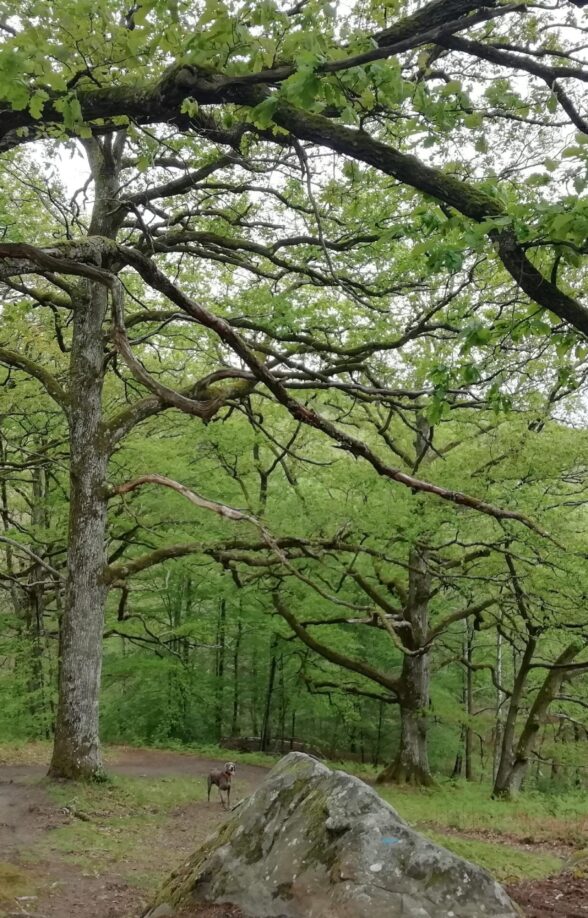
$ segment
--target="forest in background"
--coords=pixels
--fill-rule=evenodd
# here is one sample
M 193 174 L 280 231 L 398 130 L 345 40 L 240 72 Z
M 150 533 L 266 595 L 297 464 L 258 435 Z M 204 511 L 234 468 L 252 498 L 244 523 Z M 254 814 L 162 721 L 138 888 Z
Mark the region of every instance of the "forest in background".
M 53 773 L 99 772 L 96 697 L 100 686 L 100 737 L 109 743 L 204 745 L 254 737 L 261 751 L 287 750 L 294 741 L 330 758 L 351 758 L 378 766 L 381 779 L 423 785 L 443 775 L 486 781 L 499 794 L 585 786 L 588 755 L 586 514 L 588 451 L 586 274 L 588 131 L 581 104 L 587 67 L 569 34 L 581 29 L 581 13 L 564 1 L 553 12 L 460 2 L 412 6 L 360 3 L 341 21 L 326 3 L 283 4 L 143 4 L 136 9 L 106 0 L 96 4 L 63 3 L 40 25 L 41 4 L 29 2 L 19 18 L 4 2 L 0 92 L 6 99 L 0 180 L 2 310 L 0 404 L 0 732 L 7 738 L 51 738 L 58 727 Z M 69 154 L 82 150 L 89 180 L 73 197 L 63 187 Z

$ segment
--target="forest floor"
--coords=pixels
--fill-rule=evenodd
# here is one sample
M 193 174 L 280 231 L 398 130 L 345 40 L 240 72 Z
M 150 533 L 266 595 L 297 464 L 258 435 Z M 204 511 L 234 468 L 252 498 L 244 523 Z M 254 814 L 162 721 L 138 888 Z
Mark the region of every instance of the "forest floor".
M 108 749 L 107 764 L 111 778 L 106 784 L 80 785 L 50 782 L 46 777 L 48 747 L 42 744 L 16 748 L 0 747 L 0 918 L 136 918 L 148 902 L 154 889 L 226 817 L 214 789 L 210 804 L 206 800 L 206 775 L 220 760 L 164 750 L 117 747 Z M 505 809 L 495 812 L 491 829 L 482 821 L 467 818 L 467 803 L 455 801 L 455 792 L 437 807 L 417 793 L 388 790 L 383 794 L 403 816 L 439 843 L 488 868 L 505 884 L 530 918 L 588 918 L 588 815 L 583 811 L 564 818 L 516 814 Z M 267 773 L 264 767 L 244 764 L 236 753 L 237 768 L 232 803 L 253 791 Z M 220 907 L 193 912 L 204 918 L 240 918 L 237 910 Z M 460 816 L 452 819 L 450 799 Z

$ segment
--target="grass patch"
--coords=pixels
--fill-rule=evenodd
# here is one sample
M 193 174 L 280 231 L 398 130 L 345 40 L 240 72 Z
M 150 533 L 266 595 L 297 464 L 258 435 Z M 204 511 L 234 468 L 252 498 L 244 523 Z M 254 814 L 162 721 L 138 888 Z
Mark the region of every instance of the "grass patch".
M 44 782 L 48 794 L 56 805 L 70 812 L 73 818 L 70 824 L 56 829 L 46 836 L 28 852 L 29 860 L 57 852 L 66 859 L 84 868 L 103 870 L 115 868 L 126 874 L 129 865 L 143 864 L 143 877 L 149 877 L 149 861 L 157 852 L 153 851 L 153 838 L 174 809 L 205 798 L 205 787 L 188 776 L 147 778 L 115 777 L 103 784 L 81 783 L 68 784 Z
M 430 828 L 442 832 L 445 827 L 460 832 L 485 834 L 495 839 L 500 836 L 526 844 L 556 844 L 588 847 L 588 798 L 586 794 L 568 792 L 556 795 L 528 793 L 511 802 L 491 799 L 489 786 L 461 782 L 447 782 L 434 788 L 418 790 L 396 787 L 378 788 L 380 794 L 388 802 L 411 824 L 419 828 Z
M 9 902 L 17 897 L 33 895 L 36 891 L 29 875 L 21 868 L 13 864 L 5 862 L 0 862 L 0 904 Z
M 179 754 L 192 755 L 224 762 L 232 761 L 245 764 L 271 768 L 283 756 L 269 754 L 261 752 L 242 752 L 238 750 L 225 748 L 215 744 L 201 745 L 174 745 L 167 744 L 147 747 L 133 747 L 135 748 L 158 749 L 177 752 Z
M 139 777 L 113 776 L 103 784 L 88 782 L 58 783 L 46 782 L 47 791 L 53 800 L 60 806 L 82 810 L 89 815 L 98 817 L 107 814 L 114 815 L 133 812 L 139 815 L 167 812 L 174 806 L 178 806 L 204 798 L 204 790 L 190 775 L 185 776 L 166 776 L 147 778 Z
M 542 851 L 526 851 L 500 843 L 493 843 L 476 839 L 466 839 L 427 830 L 423 833 L 435 843 L 443 846 L 457 855 L 486 869 L 501 883 L 514 882 L 523 879 L 540 879 L 561 870 L 562 859 Z
M 26 741 L 14 741 L 2 742 L 0 745 L 0 766 L 9 765 L 48 765 L 51 756 L 52 744 L 48 741 Z
M 257 766 L 271 768 L 291 750 L 285 749 L 284 753 L 271 754 L 260 752 L 243 752 L 236 750 L 227 749 L 217 745 L 201 745 L 187 746 L 183 745 L 176 747 L 167 745 L 159 747 L 146 747 L 150 748 L 164 748 L 169 751 L 171 749 L 180 753 L 195 755 L 220 761 L 234 761 L 240 763 Z M 332 770 L 338 770 L 358 776 L 367 781 L 374 780 L 381 770 L 381 766 L 377 768 L 367 762 L 363 764 L 344 760 L 325 760 L 324 764 Z

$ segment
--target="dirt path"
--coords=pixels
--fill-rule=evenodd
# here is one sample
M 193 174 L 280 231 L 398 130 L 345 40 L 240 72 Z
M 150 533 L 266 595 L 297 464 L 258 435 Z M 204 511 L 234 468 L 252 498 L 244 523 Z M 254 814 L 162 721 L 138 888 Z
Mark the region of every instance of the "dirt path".
M 124 918 L 138 915 L 148 899 L 140 881 L 147 875 L 161 877 L 195 848 L 227 816 L 216 800 L 210 803 L 195 801 L 171 810 L 166 819 L 155 825 L 140 857 L 125 858 L 122 870 L 98 864 L 92 869 L 79 867 L 64 857 L 62 852 L 52 846 L 51 831 L 72 825 L 79 817 L 53 803 L 40 781 L 46 773 L 46 765 L 0 765 L 0 918 Z M 137 778 L 193 777 L 201 786 L 209 771 L 218 767 L 219 762 L 194 756 L 157 750 L 123 748 L 110 751 L 108 770 L 113 774 Z M 235 799 L 253 790 L 262 780 L 266 772 L 264 768 L 239 764 L 234 790 Z M 34 854 L 42 842 L 42 856 Z

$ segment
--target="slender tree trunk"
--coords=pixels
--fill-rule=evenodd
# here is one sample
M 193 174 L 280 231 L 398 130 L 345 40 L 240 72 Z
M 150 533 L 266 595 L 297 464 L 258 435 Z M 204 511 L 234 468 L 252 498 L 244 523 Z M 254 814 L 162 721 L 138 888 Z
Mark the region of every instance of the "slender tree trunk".
M 457 751 L 451 775 L 452 779 L 461 777 L 463 769 L 464 759 L 464 753 L 466 742 L 466 725 L 462 724 L 460 731 Z M 464 684 L 462 688 L 462 703 L 464 707 L 464 712 L 466 709 L 466 699 L 467 699 L 465 683 L 465 673 L 464 676 Z
M 226 603 L 225 599 L 220 599 L 219 612 L 217 630 L 217 640 L 218 648 L 217 653 L 216 676 L 216 735 L 219 742 L 222 736 L 223 728 L 224 698 L 225 647 L 226 645 Z
M 269 748 L 270 736 L 270 729 L 271 711 L 274 685 L 277 663 L 276 649 L 277 639 L 275 635 L 271 638 L 270 649 L 270 663 L 263 723 L 261 737 L 261 751 L 265 751 Z
M 579 645 L 574 644 L 568 646 L 556 661 L 556 668 L 549 670 L 542 685 L 537 694 L 517 743 L 510 768 L 497 776 L 493 792 L 496 797 L 514 798 L 519 792 L 527 771 L 530 757 L 534 749 L 540 729 L 542 725 L 549 706 L 560 689 L 561 684 L 566 675 L 565 665 L 573 660 L 580 650 Z
M 375 768 L 378 766 L 380 758 L 382 733 L 383 719 L 384 702 L 380 701 L 378 707 L 378 722 L 375 747 L 374 752 L 374 758 L 373 762 Z
M 462 773 L 463 763 L 463 758 L 461 744 L 463 737 L 460 737 L 460 747 L 457 753 L 451 775 L 452 779 L 460 777 Z
M 231 736 L 239 736 L 239 729 L 240 687 L 239 684 L 239 657 L 242 635 L 242 623 L 239 619 L 237 626 L 233 657 L 233 702 L 232 709 Z
M 500 762 L 504 728 L 503 719 L 503 708 L 505 696 L 502 690 L 502 674 L 503 670 L 502 663 L 502 635 L 499 621 L 499 626 L 496 633 L 496 658 L 495 663 L 496 687 L 495 725 L 492 770 L 492 781 L 495 782 Z
M 556 751 L 558 744 L 565 744 L 566 740 L 565 733 L 565 722 L 561 720 L 554 734 L 554 744 Z M 552 760 L 550 777 L 552 782 L 556 782 L 560 778 L 561 772 L 561 762 L 554 756 Z
M 59 695 L 53 755 L 50 770 L 52 777 L 71 778 L 93 778 L 101 775 L 102 767 L 99 739 L 99 706 L 104 608 L 107 590 L 103 579 L 107 506 L 105 488 L 108 457 L 101 431 L 102 416 L 103 356 L 102 328 L 107 306 L 105 287 L 91 283 L 86 294 L 79 297 L 74 310 L 70 381 L 70 506 L 67 586 L 60 635 Z
M 259 688 L 258 684 L 257 649 L 254 645 L 253 649 L 251 663 L 251 681 L 252 687 L 250 703 L 250 717 L 252 732 L 256 738 L 258 735 L 258 723 L 257 716 L 258 708 Z
M 48 739 L 50 735 L 48 712 L 46 701 L 44 663 L 44 645 L 43 640 L 44 630 L 45 592 L 44 581 L 47 573 L 40 564 L 34 563 L 29 577 L 27 626 L 31 645 L 30 671 L 31 705 L 35 726 L 39 734 Z M 31 511 L 31 522 L 34 528 L 46 527 L 47 523 L 45 508 L 46 488 L 45 470 L 39 465 L 32 469 L 32 491 L 33 501 Z M 42 554 L 42 549 L 37 550 Z
M 285 686 L 284 665 L 284 655 L 283 652 L 280 656 L 279 664 L 280 674 L 280 751 L 283 755 L 285 746 L 285 725 L 287 709 L 287 703 Z
M 523 696 L 524 689 L 537 643 L 537 639 L 534 634 L 529 634 L 525 648 L 516 676 L 509 702 L 507 715 L 503 726 L 500 753 L 493 790 L 493 796 L 503 796 L 505 787 L 508 782 L 508 776 L 511 772 L 513 761 L 516 727 Z
M 574 743 L 580 743 L 582 739 L 581 730 L 583 730 L 585 735 L 583 739 L 588 739 L 588 729 L 582 726 L 575 722 L 573 725 Z M 580 788 L 583 784 L 582 770 L 581 766 L 575 769 L 575 776 L 574 783 L 575 787 Z
M 466 668 L 465 677 L 465 711 L 467 719 L 465 730 L 464 762 L 465 766 L 465 777 L 467 781 L 473 781 L 473 733 L 471 725 L 473 714 L 473 671 L 471 665 L 472 661 L 474 637 L 475 633 L 472 624 L 466 619 L 466 658 L 469 664 Z
M 425 786 L 434 784 L 428 760 L 427 736 L 429 697 L 429 652 L 423 652 L 418 655 L 405 653 L 397 696 L 401 721 L 400 745 L 395 760 L 381 772 L 377 779 L 379 783 L 388 782 Z M 406 616 L 411 626 L 411 634 L 407 642 L 409 650 L 416 650 L 425 646 L 428 629 L 428 605 L 430 593 L 430 576 L 427 564 L 427 554 L 425 549 L 418 547 L 411 549 L 409 557 L 409 580 L 408 603 Z

